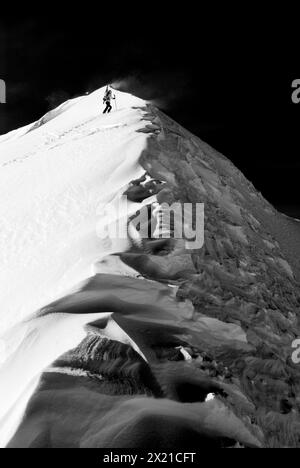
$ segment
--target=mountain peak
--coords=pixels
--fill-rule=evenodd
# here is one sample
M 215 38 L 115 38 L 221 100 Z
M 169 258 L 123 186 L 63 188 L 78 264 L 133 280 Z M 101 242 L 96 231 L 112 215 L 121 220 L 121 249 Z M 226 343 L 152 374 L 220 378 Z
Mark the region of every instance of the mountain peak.
M 104 87 L 89 95 L 66 102 L 34 124 L 0 139 L 0 218 L 2 223 L 0 233 L 1 333 L 0 402 L 0 444 L 15 447 L 44 446 L 50 439 L 52 446 L 89 447 L 111 447 L 112 441 L 119 447 L 154 446 L 159 439 L 162 448 L 175 449 L 174 442 L 180 440 L 185 447 L 196 446 L 293 446 L 299 444 L 299 404 L 300 370 L 292 358 L 294 340 L 300 333 L 298 318 L 300 298 L 300 224 L 278 213 L 230 161 L 147 102 L 116 90 L 116 106 L 109 115 L 102 115 Z M 170 222 L 168 239 L 161 236 L 165 199 L 194 208 L 198 204 L 204 204 L 204 246 L 189 251 L 183 239 L 176 237 Z M 145 224 L 150 235 L 143 238 L 135 220 L 146 213 Z M 111 235 L 109 228 L 116 220 L 122 235 Z M 125 194 L 128 202 L 128 211 L 117 210 Z M 190 229 L 198 219 L 183 219 Z

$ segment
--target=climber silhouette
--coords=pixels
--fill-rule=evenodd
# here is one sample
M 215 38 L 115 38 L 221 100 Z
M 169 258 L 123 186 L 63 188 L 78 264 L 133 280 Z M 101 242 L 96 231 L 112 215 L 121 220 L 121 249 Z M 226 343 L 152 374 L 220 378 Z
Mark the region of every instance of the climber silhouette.
M 112 90 L 107 86 L 103 100 L 103 103 L 107 105 L 106 106 L 103 112 L 103 114 L 108 113 L 110 113 L 112 109 L 111 103 L 111 99 L 115 99 L 115 96 L 112 95 Z

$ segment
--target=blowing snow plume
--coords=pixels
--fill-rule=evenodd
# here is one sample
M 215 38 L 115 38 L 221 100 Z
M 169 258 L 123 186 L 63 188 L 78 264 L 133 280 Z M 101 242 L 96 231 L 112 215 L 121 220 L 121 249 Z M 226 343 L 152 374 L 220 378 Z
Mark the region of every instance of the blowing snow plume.
M 190 100 L 189 82 L 183 72 L 172 72 L 164 71 L 164 78 L 161 77 L 161 73 L 151 72 L 146 73 L 142 76 L 135 75 L 133 74 L 113 81 L 112 86 L 115 89 L 125 92 L 131 93 L 166 111 L 184 97 Z M 171 86 L 170 83 L 173 83 L 176 82 L 176 88 Z
M 299 446 L 299 367 L 292 361 L 292 342 L 300 334 L 297 316 L 299 308 L 300 246 L 299 223 L 279 214 L 226 158 L 143 100 L 116 90 L 117 109 L 107 115 L 103 114 L 104 87 L 94 93 L 68 101 L 39 121 L 0 138 L 0 220 L 1 299 L 0 394 L 0 446 L 45 448 L 68 447 L 111 447 L 168 449 L 214 447 L 268 447 Z M 169 226 L 169 236 L 163 237 L 163 202 L 167 199 L 182 204 L 205 204 L 205 242 L 203 248 L 188 250 L 185 239 L 175 236 L 177 217 Z M 115 210 L 125 193 L 128 201 L 128 211 Z M 117 222 L 119 235 L 112 235 L 111 226 Z M 145 221 L 138 225 L 136 217 Z

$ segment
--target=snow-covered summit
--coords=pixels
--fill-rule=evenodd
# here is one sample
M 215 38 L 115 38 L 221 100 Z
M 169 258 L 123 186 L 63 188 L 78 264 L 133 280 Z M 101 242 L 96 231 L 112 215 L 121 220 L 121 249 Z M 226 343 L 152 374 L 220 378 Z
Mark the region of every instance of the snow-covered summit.
M 117 92 L 117 109 L 106 117 L 101 114 L 103 90 L 69 101 L 33 124 L 0 139 L 0 301 L 0 446 L 18 447 L 151 447 L 175 450 L 179 439 L 184 447 L 231 446 L 299 446 L 299 406 L 300 370 L 291 360 L 294 338 L 299 336 L 300 272 L 299 223 L 279 214 L 231 162 L 157 109 L 132 96 Z M 152 233 L 143 240 L 136 231 L 130 249 L 127 237 L 117 240 L 100 238 L 98 228 L 104 226 L 103 210 L 114 207 L 121 194 L 127 193 L 131 212 L 121 212 L 121 226 L 130 238 L 133 217 L 146 205 L 148 227 L 166 193 L 181 203 L 205 203 L 205 242 L 203 248 L 187 252 L 179 239 L 158 239 Z
M 90 94 L 68 101 L 33 124 L 0 137 L 0 288 L 1 314 L 0 335 L 8 328 L 73 287 L 79 282 L 90 276 L 93 263 L 106 252 L 96 234 L 96 227 L 99 214 L 97 210 L 99 204 L 109 201 L 134 178 L 144 172 L 137 162 L 145 146 L 147 135 L 135 132 L 144 126 L 142 108 L 146 103 L 142 100 L 126 93 L 115 91 L 114 111 L 108 115 L 102 115 L 104 87 Z

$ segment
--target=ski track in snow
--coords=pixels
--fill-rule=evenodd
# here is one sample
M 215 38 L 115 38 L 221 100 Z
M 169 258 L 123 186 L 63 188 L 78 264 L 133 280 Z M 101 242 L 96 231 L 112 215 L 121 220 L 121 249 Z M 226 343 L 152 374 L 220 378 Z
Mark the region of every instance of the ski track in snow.
M 92 274 L 94 266 L 108 254 L 126 249 L 127 240 L 116 242 L 108 247 L 97 236 L 97 225 L 101 219 L 98 210 L 100 205 L 110 203 L 117 195 L 122 193 L 130 181 L 141 176 L 145 172 L 137 162 L 147 142 L 147 135 L 136 131 L 144 127 L 142 108 L 146 102 L 127 94 L 116 92 L 119 110 L 108 115 L 102 116 L 102 97 L 105 90 L 101 89 L 90 95 L 70 102 L 60 107 L 59 111 L 50 113 L 38 122 L 0 138 L 0 286 L 1 314 L 0 335 L 0 446 L 5 446 L 13 435 L 20 422 L 27 404 L 38 383 L 41 372 L 63 353 L 79 344 L 86 334 L 85 326 L 89 321 L 97 319 L 97 314 L 79 315 L 65 314 L 36 318 L 34 313 L 44 306 L 69 292 Z M 115 324 L 111 321 L 106 331 L 108 336 L 130 343 L 139 352 L 134 342 Z M 127 221 L 124 217 L 124 230 Z

